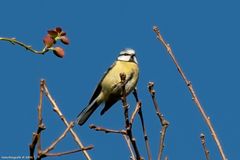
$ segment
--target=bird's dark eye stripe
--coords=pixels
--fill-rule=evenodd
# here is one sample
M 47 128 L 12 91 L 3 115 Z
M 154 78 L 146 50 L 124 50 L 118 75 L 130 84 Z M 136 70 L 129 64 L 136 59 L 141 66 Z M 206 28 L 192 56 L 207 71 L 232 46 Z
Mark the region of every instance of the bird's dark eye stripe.
M 129 56 L 135 56 L 135 54 L 123 53 L 122 55 L 127 56 L 131 55 Z

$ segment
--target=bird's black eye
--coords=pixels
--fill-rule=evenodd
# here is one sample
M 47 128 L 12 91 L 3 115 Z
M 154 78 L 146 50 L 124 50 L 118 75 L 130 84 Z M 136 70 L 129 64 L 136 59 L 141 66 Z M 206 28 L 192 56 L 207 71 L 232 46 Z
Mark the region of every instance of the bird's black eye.
M 130 54 L 127 53 L 123 53 L 122 55 L 126 56 Z

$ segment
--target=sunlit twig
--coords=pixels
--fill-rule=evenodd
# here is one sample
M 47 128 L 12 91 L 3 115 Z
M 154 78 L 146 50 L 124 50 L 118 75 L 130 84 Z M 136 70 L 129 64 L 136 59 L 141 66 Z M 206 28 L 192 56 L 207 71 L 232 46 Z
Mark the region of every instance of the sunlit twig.
M 12 38 L 0 37 L 0 40 L 9 42 L 14 45 L 18 45 L 25 48 L 25 49 L 30 51 L 36 54 L 43 54 L 49 51 L 49 48 L 45 47 L 40 51 L 33 49 L 32 46 L 26 44 L 17 40 L 15 39 L 17 38 Z

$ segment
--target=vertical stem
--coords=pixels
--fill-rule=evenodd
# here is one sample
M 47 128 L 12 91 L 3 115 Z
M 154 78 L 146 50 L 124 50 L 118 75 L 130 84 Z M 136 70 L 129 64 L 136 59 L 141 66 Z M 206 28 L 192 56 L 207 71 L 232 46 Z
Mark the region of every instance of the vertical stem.
M 127 144 L 129 149 L 132 156 L 132 158 L 131 156 L 132 160 L 136 160 L 136 158 L 133 151 L 130 140 L 128 136 L 123 134 L 123 136 Z
M 136 155 L 136 159 L 138 160 L 142 160 L 142 159 L 139 152 L 137 147 L 136 140 L 133 136 L 132 131 L 132 127 L 130 125 L 128 113 L 128 109 L 129 105 L 127 104 L 126 95 L 125 85 L 126 83 L 126 74 L 124 73 L 120 73 L 121 82 L 120 82 L 122 86 L 122 98 L 121 98 L 123 106 L 124 111 L 125 123 L 126 131 L 128 136 L 130 140 Z
M 138 96 L 137 91 L 138 90 L 134 89 L 133 94 L 136 100 L 136 101 L 140 106 L 138 112 L 141 122 L 143 134 L 144 134 L 145 145 L 147 150 L 148 158 L 148 160 L 152 160 L 152 158 L 150 146 L 148 138 L 147 133 L 145 126 L 144 121 L 142 110 L 141 103 L 139 100 Z
M 200 137 L 203 148 L 206 158 L 206 160 L 210 160 L 209 155 L 209 150 L 207 149 L 205 136 L 202 132 L 200 135 Z
M 38 124 L 40 127 L 43 123 L 42 116 L 42 108 L 43 94 L 43 89 L 44 91 L 43 87 L 44 85 L 43 81 L 40 81 L 40 96 L 38 108 Z M 38 144 L 37 149 L 38 147 L 38 155 L 41 151 L 41 137 L 40 139 L 41 135 L 40 133 L 39 135 Z
M 160 134 L 159 150 L 158 153 L 158 160 L 161 160 L 162 155 L 164 147 L 164 143 L 165 139 L 166 131 L 170 123 L 165 119 L 163 115 L 160 111 L 155 95 L 156 93 L 154 89 L 153 90 L 154 84 L 153 82 L 149 82 L 148 87 L 149 92 L 151 95 L 152 99 L 155 109 L 157 115 L 160 121 L 162 128 Z

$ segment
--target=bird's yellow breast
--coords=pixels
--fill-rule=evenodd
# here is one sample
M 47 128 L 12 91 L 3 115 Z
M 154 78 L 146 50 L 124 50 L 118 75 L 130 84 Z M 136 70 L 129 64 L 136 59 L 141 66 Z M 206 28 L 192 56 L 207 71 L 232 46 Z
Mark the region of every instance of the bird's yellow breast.
M 121 81 L 120 74 L 121 73 L 125 73 L 126 75 L 126 80 L 128 80 L 128 81 L 125 87 L 126 89 L 126 93 L 128 94 L 134 89 L 136 85 L 138 80 L 139 70 L 138 66 L 136 63 L 130 62 L 120 61 L 116 61 L 115 65 L 111 68 L 103 79 L 101 83 L 102 89 L 102 91 L 104 95 L 104 97 L 108 97 L 109 94 L 115 92 L 120 92 L 118 91 L 113 91 L 115 86 Z

